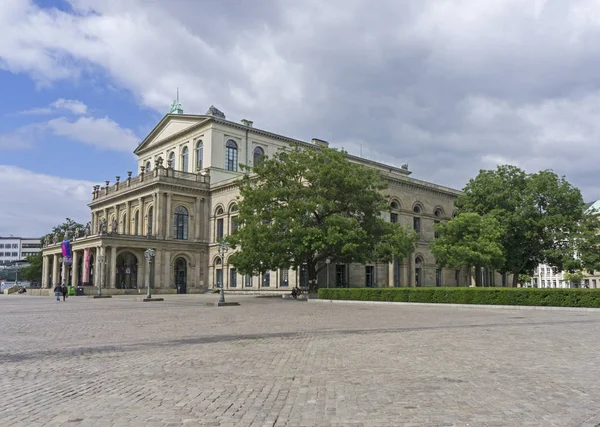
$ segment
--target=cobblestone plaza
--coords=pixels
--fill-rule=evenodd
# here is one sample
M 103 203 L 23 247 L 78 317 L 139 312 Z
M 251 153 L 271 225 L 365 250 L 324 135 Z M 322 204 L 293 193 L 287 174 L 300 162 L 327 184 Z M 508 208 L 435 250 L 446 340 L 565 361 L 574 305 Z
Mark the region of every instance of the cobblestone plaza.
M 227 298 L 241 302 L 240 307 L 217 307 L 205 305 L 218 299 L 215 295 L 167 295 L 164 302 L 142 303 L 135 297 L 124 296 L 101 300 L 73 296 L 60 303 L 50 297 L 0 296 L 0 426 L 271 426 L 594 426 L 600 423 L 600 312 L 516 310 L 319 303 L 245 296 Z

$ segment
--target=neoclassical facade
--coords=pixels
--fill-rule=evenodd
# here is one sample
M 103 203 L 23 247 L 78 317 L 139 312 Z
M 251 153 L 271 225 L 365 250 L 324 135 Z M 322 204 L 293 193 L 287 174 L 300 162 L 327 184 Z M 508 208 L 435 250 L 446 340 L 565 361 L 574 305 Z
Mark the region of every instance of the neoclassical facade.
M 93 188 L 90 210 L 91 219 L 86 229 L 71 237 L 72 262 L 62 263 L 61 242 L 49 243 L 43 248 L 43 285 L 49 288 L 65 279 L 67 284 L 100 287 L 104 293 L 137 293 L 149 283 L 157 293 L 198 293 L 222 284 L 229 291 L 285 290 L 308 283 L 304 269 L 271 271 L 256 277 L 240 275 L 228 261 L 230 253 L 220 253 L 217 241 L 232 232 L 237 225 L 238 178 L 250 170 L 255 161 L 296 144 L 307 147 L 328 146 L 327 142 L 317 139 L 307 143 L 255 128 L 250 120 L 243 120 L 239 123 L 227 120 L 223 113 L 212 106 L 205 115 L 183 114 L 180 104 L 174 103 L 169 114 L 164 117 L 134 151 L 138 159 L 137 176 L 131 170 L 127 175 Z M 434 236 L 434 223 L 451 218 L 459 191 L 411 178 L 406 165 L 400 168 L 349 155 L 350 160 L 379 169 L 390 184 L 385 192 L 389 199 L 389 210 L 381 214 L 388 220 L 420 231 L 420 238 L 415 252 L 406 258 L 392 263 L 350 264 L 332 264 L 318 276 L 318 286 L 468 286 L 468 275 L 463 271 L 451 269 L 438 269 L 428 246 Z M 150 248 L 154 250 L 154 257 L 149 263 L 143 254 Z

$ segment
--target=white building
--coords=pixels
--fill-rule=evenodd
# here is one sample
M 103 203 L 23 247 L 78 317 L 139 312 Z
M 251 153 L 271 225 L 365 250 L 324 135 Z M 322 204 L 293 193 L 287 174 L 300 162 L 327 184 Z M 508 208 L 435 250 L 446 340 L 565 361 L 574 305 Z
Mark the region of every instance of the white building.
M 0 237 L 0 265 L 5 265 L 14 262 L 14 261 L 25 260 L 28 256 L 36 254 L 41 252 L 41 238 L 24 238 L 11 236 L 9 237 Z
M 532 279 L 532 286 L 540 288 L 569 288 L 570 284 L 565 280 L 564 276 L 565 272 L 544 264 L 540 264 L 534 271 L 534 275 Z

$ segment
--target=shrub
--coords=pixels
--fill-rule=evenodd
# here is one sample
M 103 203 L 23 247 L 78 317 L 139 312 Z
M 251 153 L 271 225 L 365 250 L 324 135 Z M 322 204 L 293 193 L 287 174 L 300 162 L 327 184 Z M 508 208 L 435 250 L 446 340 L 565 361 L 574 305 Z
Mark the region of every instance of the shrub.
M 463 304 L 500 305 L 533 306 L 578 307 L 587 307 L 600 308 L 600 290 L 593 289 L 499 288 L 473 288 L 467 287 L 457 288 L 443 287 L 441 288 L 321 288 L 318 292 L 318 299 L 341 300 L 404 302 L 433 303 Z

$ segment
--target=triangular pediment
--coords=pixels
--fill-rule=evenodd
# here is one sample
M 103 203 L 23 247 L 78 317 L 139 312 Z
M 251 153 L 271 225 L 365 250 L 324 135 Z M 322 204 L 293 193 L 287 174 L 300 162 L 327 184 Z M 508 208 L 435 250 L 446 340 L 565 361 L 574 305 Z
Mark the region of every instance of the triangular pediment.
M 207 117 L 203 116 L 193 115 L 167 114 L 157 125 L 135 150 L 134 153 L 137 153 L 145 149 L 160 143 L 175 135 L 182 133 L 207 121 Z

